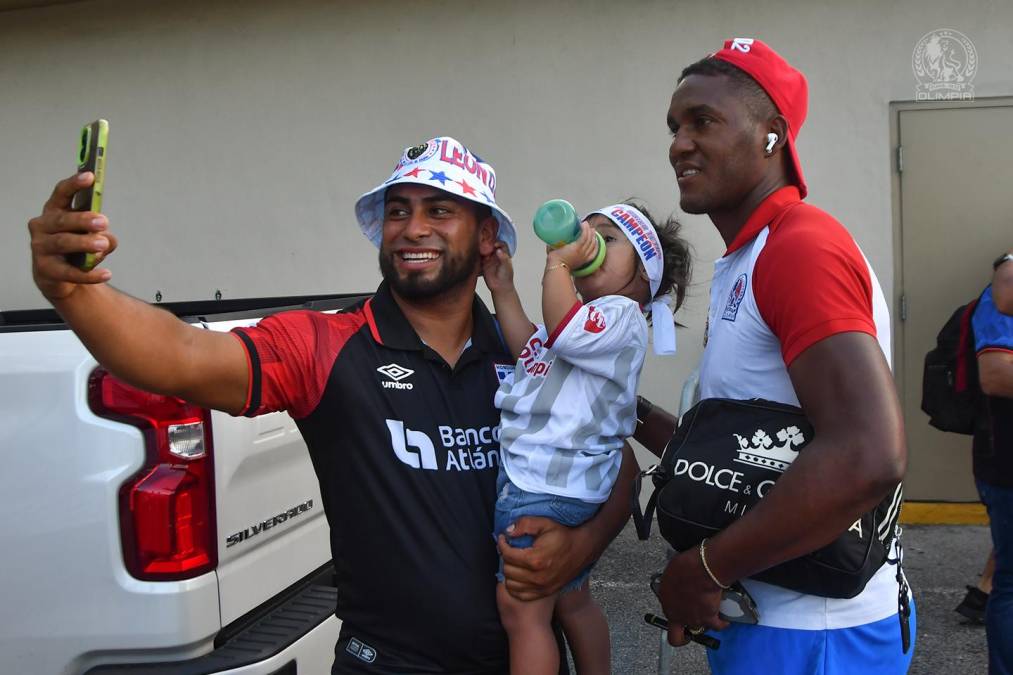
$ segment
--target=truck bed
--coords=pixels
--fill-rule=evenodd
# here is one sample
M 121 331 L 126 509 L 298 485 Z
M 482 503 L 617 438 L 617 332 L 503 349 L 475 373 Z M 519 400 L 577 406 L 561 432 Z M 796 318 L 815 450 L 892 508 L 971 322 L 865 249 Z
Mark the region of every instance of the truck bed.
M 0 673 L 97 673 L 111 667 L 130 673 L 130 664 L 189 661 L 187 672 L 219 672 L 210 657 L 244 652 L 236 646 L 276 610 L 328 577 L 329 541 L 318 486 L 305 446 L 292 420 L 281 412 L 250 419 L 212 412 L 211 419 L 217 561 L 214 569 L 194 578 L 171 581 L 146 581 L 133 577 L 125 566 L 121 528 L 121 486 L 135 478 L 146 460 L 144 436 L 139 428 L 98 415 L 89 407 L 88 382 L 97 364 L 53 310 L 0 311 L 0 499 L 7 515 L 0 528 L 6 551 L 0 590 Z M 220 331 L 255 323 L 262 317 L 290 309 L 339 310 L 363 298 L 362 293 L 170 303 L 161 306 L 193 325 Z M 333 641 L 337 621 L 329 615 L 328 634 L 314 649 Z M 328 595 L 315 592 L 317 611 Z

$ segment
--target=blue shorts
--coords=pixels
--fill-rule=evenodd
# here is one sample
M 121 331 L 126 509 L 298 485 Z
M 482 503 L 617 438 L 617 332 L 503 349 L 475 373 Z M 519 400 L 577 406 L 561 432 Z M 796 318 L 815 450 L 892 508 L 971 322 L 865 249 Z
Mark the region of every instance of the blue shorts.
M 708 651 L 709 664 L 713 675 L 844 675 L 901 675 L 908 672 L 914 650 L 917 631 L 915 606 L 912 599 L 910 621 L 911 646 L 906 654 L 902 651 L 899 619 L 896 615 L 871 623 L 853 627 L 827 630 L 786 629 L 733 623 L 724 631 L 707 631 L 721 641 L 720 649 Z
M 523 516 L 536 516 L 545 517 L 568 527 L 575 527 L 591 519 L 600 510 L 601 504 L 584 502 L 578 499 L 548 494 L 527 492 L 510 482 L 505 470 L 501 467 L 498 473 L 493 536 L 497 541 L 500 534 L 505 532 L 507 527 Z M 560 591 L 566 592 L 578 589 L 585 583 L 594 564 L 587 567 Z M 508 539 L 509 545 L 519 548 L 530 548 L 533 543 L 533 537 L 526 535 Z M 497 578 L 500 582 L 504 581 L 502 556 L 500 557 Z

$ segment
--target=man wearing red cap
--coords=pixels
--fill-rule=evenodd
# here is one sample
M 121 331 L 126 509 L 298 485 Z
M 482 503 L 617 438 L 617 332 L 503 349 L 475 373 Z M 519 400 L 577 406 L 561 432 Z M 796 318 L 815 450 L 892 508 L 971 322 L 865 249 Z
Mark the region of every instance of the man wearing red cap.
M 721 648 L 709 653 L 712 670 L 719 673 L 893 674 L 906 672 L 913 652 L 902 645 L 898 606 L 910 596 L 896 565 L 883 564 L 858 596 L 848 599 L 812 596 L 750 579 L 753 574 L 828 545 L 895 489 L 905 473 L 906 455 L 901 414 L 890 370 L 890 334 L 887 307 L 875 275 L 849 233 L 830 215 L 801 201 L 808 194 L 795 143 L 807 111 L 806 78 L 760 40 L 739 38 L 727 41 L 722 50 L 684 69 L 673 95 L 667 121 L 673 137 L 669 151 L 686 213 L 707 213 L 728 247 L 715 265 L 700 383 L 702 398 L 765 399 L 802 407 L 817 435 L 753 509 L 700 547 L 675 556 L 664 573 L 660 592 L 673 644 L 685 643 L 685 627 L 720 629 Z M 723 588 L 739 580 L 758 605 L 759 624 L 727 623 L 718 617 Z M 914 633 L 913 613 L 907 626 Z

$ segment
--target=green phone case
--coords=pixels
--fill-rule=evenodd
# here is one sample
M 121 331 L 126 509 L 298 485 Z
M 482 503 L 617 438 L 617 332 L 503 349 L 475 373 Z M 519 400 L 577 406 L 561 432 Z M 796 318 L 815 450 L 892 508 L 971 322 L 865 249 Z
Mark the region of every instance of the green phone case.
M 72 199 L 71 209 L 75 211 L 84 211 L 101 212 L 103 195 L 109 125 L 105 119 L 99 119 L 83 127 L 81 132 L 77 166 L 78 172 L 90 171 L 95 175 L 95 181 L 90 188 L 78 191 Z M 67 255 L 68 262 L 85 271 L 93 269 L 98 261 L 96 254 L 83 252 Z

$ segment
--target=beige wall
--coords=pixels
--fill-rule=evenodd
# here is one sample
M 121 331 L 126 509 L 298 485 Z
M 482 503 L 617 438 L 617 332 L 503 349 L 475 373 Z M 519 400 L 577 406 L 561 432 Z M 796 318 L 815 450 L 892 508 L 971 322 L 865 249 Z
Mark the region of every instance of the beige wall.
M 356 196 L 387 177 L 402 148 L 437 134 L 454 135 L 498 168 L 500 202 L 521 226 L 518 284 L 534 315 L 542 260 L 528 224 L 535 207 L 546 198 L 565 196 L 585 210 L 634 194 L 662 213 L 678 208 L 663 116 L 679 70 L 733 36 L 763 37 L 809 76 L 811 104 L 799 145 L 814 202 L 848 224 L 878 272 L 889 298 L 893 290 L 889 101 L 915 98 L 910 54 L 920 36 L 941 26 L 959 29 L 974 41 L 981 61 L 975 84 L 979 97 L 1013 94 L 1013 3 L 970 0 L 959 3 L 891 2 L 550 2 L 269 2 L 97 1 L 0 12 L 0 120 L 4 162 L 0 163 L 0 220 L 8 233 L 0 240 L 0 308 L 41 306 L 30 280 L 24 224 L 39 209 L 54 179 L 71 172 L 79 126 L 100 115 L 111 121 L 106 209 L 122 242 L 111 266 L 117 285 L 145 299 L 210 299 L 218 288 L 226 297 L 371 290 L 378 281 L 374 249 L 357 233 L 352 208 Z M 646 367 L 643 388 L 647 395 L 674 406 L 674 390 L 699 356 L 711 261 L 724 249 L 706 218 L 683 218 L 698 255 L 695 282 L 682 323 L 680 357 Z

